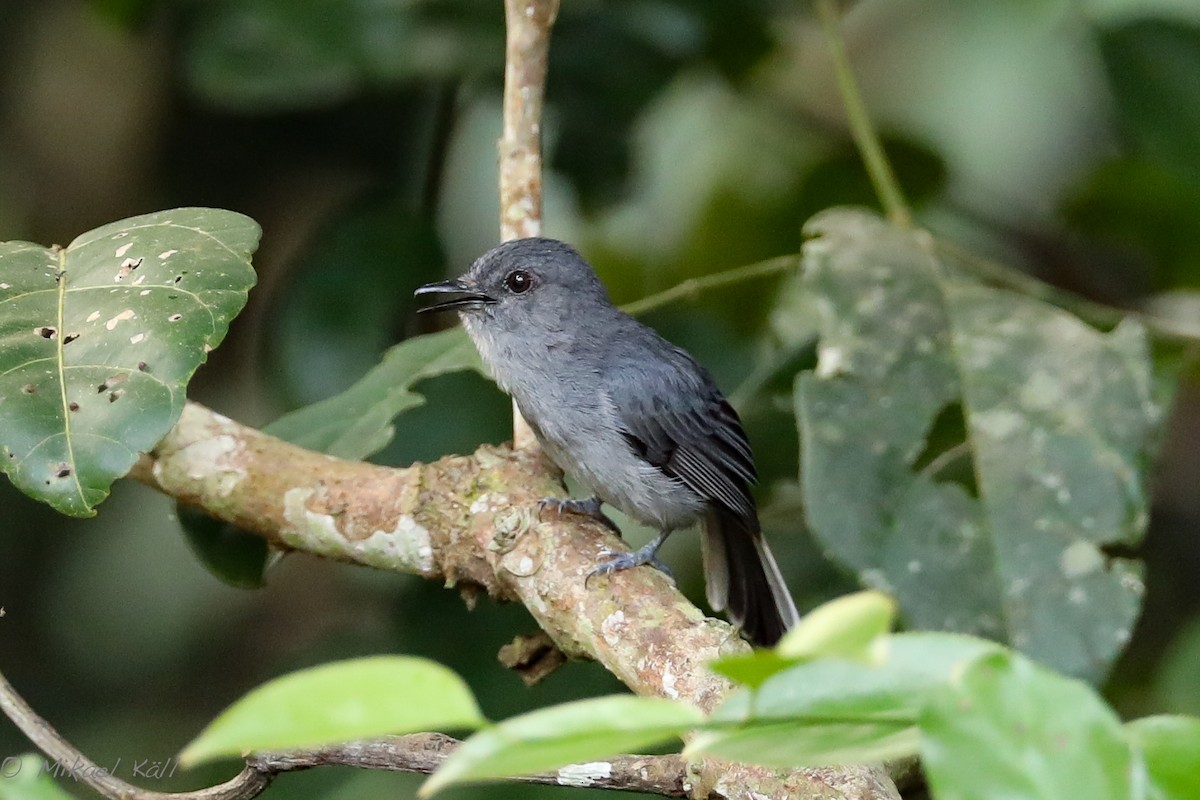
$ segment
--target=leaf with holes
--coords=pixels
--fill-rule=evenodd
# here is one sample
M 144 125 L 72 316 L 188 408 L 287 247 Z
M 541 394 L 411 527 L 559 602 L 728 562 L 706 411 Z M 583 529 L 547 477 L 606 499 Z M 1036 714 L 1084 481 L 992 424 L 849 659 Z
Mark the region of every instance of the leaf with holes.
M 214 209 L 186 208 L 153 213 L 113 223 L 83 234 L 65 248 L 46 248 L 27 242 L 0 242 L 0 462 L 17 488 L 67 514 L 88 517 L 109 492 L 112 482 L 127 473 L 141 452 L 151 449 L 174 425 L 184 407 L 186 381 L 224 337 L 230 320 L 241 310 L 255 278 L 249 262 L 261 234 L 256 222 L 238 213 Z
M 1161 414 L 1151 394 L 1150 362 L 1143 329 L 1130 319 L 1107 334 L 1044 302 L 978 284 L 926 235 L 900 230 L 865 212 L 838 210 L 819 215 L 808 226 L 814 238 L 805 245 L 806 286 L 815 294 L 822 321 L 817 369 L 796 380 L 796 410 L 802 436 L 802 479 L 811 528 L 833 557 L 855 569 L 864 583 L 892 594 L 910 626 L 964 632 L 1002 639 L 1067 673 L 1099 679 L 1127 639 L 1141 602 L 1139 564 L 1106 556 L 1104 547 L 1138 543 L 1147 523 L 1146 470 Z

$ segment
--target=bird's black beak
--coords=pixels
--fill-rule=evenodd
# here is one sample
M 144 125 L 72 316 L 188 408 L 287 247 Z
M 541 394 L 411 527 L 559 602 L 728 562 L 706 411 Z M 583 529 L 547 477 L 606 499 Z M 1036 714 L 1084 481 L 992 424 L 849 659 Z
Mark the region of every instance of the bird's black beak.
M 486 294 L 474 290 L 468 287 L 459 279 L 424 285 L 415 291 L 414 296 L 419 297 L 426 295 L 442 296 L 446 298 L 417 310 L 419 313 L 452 310 L 477 309 L 495 302 L 494 298 Z

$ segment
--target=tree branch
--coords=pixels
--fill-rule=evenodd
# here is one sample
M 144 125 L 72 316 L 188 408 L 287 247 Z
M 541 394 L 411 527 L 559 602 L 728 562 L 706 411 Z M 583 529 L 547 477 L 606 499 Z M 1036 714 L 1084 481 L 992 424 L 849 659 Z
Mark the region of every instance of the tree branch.
M 709 712 L 732 687 L 706 668 L 709 660 L 749 648 L 728 623 L 704 617 L 658 570 L 637 569 L 584 581 L 604 549 L 624 546 L 600 524 L 572 516 L 538 518 L 537 500 L 563 491 L 555 471 L 538 451 L 485 446 L 470 457 L 448 457 L 429 464 L 397 469 L 346 461 L 303 450 L 189 403 L 179 424 L 137 467 L 132 476 L 177 498 L 289 548 L 349 562 L 485 588 L 494 598 L 519 600 L 566 655 L 596 659 L 638 694 L 677 698 Z M 777 770 L 706 759 L 690 768 L 695 797 L 896 798 L 897 793 L 880 767 Z
M 435 771 L 461 743 L 452 737 L 434 733 L 403 735 L 303 751 L 257 754 L 248 761 L 254 768 L 271 774 L 323 766 L 343 766 L 429 774 Z M 628 755 L 591 763 L 570 765 L 555 771 L 514 778 L 513 782 L 569 786 L 643 792 L 670 797 L 687 797 L 688 775 L 686 760 L 676 755 L 650 756 Z
M 551 30 L 558 11 L 558 0 L 505 0 L 506 28 L 506 59 L 503 107 L 504 125 L 499 147 L 500 176 L 501 239 L 505 241 L 541 235 L 542 221 L 541 123 Z
M 551 31 L 559 8 L 559 0 L 505 0 L 506 32 L 506 54 L 503 105 L 503 133 L 499 143 L 500 234 L 502 241 L 539 236 L 542 232 L 542 182 L 541 125 Z M 514 447 L 521 449 L 536 444 L 535 436 L 513 401 Z

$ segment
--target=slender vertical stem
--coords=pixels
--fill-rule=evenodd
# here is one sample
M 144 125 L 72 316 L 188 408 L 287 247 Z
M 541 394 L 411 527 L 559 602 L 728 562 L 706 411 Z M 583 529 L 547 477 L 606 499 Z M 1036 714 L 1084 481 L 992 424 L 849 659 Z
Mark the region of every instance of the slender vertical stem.
M 541 147 L 542 116 L 550 37 L 559 6 L 558 0 L 505 0 L 507 38 L 503 111 L 503 135 L 499 142 L 500 231 L 502 241 L 540 235 L 542 230 L 542 170 Z M 534 442 L 533 434 L 514 403 L 514 447 L 524 447 Z
M 838 11 L 835 0 L 815 0 L 815 5 L 833 61 L 836 78 L 846 111 L 851 134 L 859 150 L 876 193 L 890 221 L 898 227 L 911 227 L 911 213 L 874 128 L 858 88 L 840 32 Z

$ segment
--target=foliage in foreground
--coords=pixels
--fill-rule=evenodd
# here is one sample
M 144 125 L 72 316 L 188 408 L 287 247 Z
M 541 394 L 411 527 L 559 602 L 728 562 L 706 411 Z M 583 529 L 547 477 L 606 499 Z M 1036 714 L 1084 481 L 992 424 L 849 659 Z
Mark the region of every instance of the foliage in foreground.
M 671 739 L 690 738 L 684 755 L 709 755 L 781 768 L 867 762 L 919 756 L 935 798 L 998 796 L 1044 800 L 1073 796 L 1119 800 L 1186 800 L 1200 795 L 1200 717 L 1150 716 L 1124 725 L 1087 683 L 1060 675 L 1003 646 L 974 637 L 937 633 L 888 633 L 893 603 L 878 593 L 866 592 L 838 599 L 814 611 L 773 650 L 716 662 L 712 667 L 743 684 L 708 718 L 687 704 L 665 699 L 614 695 L 545 708 L 492 725 L 473 717 L 474 702 L 459 683 L 444 695 L 445 709 L 463 709 L 457 720 L 444 709 L 441 730 L 478 729 L 422 787 L 424 797 L 454 785 L 553 770 L 578 762 L 593 762 Z M 226 711 L 184 751 L 190 763 L 278 746 L 293 733 L 297 704 L 305 707 L 306 746 L 352 738 L 429 730 L 429 713 L 444 701 L 425 690 L 429 680 L 448 681 L 443 667 L 414 658 L 356 660 L 295 673 L 261 687 Z

